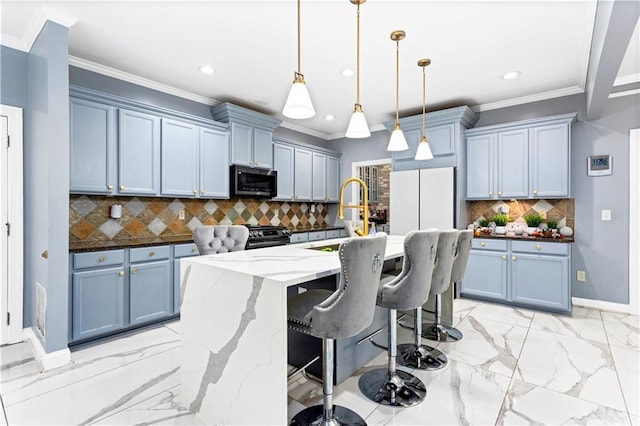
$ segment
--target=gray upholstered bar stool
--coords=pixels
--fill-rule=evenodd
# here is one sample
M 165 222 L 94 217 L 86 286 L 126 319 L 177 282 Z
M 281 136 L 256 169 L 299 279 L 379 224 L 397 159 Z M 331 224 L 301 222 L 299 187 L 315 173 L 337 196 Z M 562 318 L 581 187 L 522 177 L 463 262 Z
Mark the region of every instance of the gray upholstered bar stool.
M 436 280 L 432 285 L 432 294 L 436 295 L 435 323 L 425 324 L 423 327 L 423 332 L 422 336 L 430 340 L 443 341 L 457 341 L 463 338 L 463 334 L 459 330 L 453 327 L 442 324 L 441 319 L 441 294 L 447 290 L 452 283 L 460 281 L 463 277 L 466 270 L 473 234 L 473 230 L 462 230 L 458 232 L 452 263 L 448 273 L 446 270 L 441 270 Z M 444 252 L 448 254 L 449 250 Z
M 240 251 L 244 250 L 249 236 L 249 231 L 247 227 L 242 225 L 215 225 L 211 226 L 203 226 L 195 228 L 193 232 L 194 241 L 201 255 L 221 253 L 233 251 Z
M 348 408 L 333 405 L 334 355 L 334 339 L 353 337 L 370 325 L 373 320 L 376 300 L 377 286 L 371 284 L 380 280 L 386 245 L 387 236 L 384 232 L 373 236 L 349 238 L 341 243 L 338 252 L 341 265 L 341 272 L 338 287 L 335 291 L 319 289 L 312 289 L 288 299 L 288 324 L 289 328 L 321 338 L 323 343 L 322 375 L 323 383 L 323 404 L 310 407 L 298 413 L 292 420 L 292 425 L 366 425 L 363 418 Z
M 388 309 L 388 365 L 386 369 L 382 368 L 369 371 L 362 375 L 359 381 L 359 388 L 366 397 L 375 402 L 385 405 L 410 407 L 420 403 L 426 396 L 426 387 L 422 381 L 410 373 L 396 369 L 397 341 L 397 310 L 409 310 L 419 308 L 427 301 L 439 234 L 439 230 L 422 230 L 408 233 L 404 241 L 404 257 L 402 271 L 397 277 L 393 276 L 387 277 L 380 282 L 376 304 Z

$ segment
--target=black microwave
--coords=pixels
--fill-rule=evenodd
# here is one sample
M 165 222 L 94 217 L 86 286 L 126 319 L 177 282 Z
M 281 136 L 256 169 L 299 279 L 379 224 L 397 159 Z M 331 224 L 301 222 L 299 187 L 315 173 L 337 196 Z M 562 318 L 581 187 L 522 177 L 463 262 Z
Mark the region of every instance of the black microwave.
M 272 198 L 277 196 L 277 172 L 273 170 L 247 167 L 238 165 L 231 165 L 230 170 L 231 196 L 258 198 Z

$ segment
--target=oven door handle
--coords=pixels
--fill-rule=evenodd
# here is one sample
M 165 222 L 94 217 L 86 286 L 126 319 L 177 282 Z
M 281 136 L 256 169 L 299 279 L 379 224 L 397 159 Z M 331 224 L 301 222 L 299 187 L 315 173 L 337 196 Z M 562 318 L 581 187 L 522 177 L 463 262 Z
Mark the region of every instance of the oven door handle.
M 244 249 L 252 249 L 268 247 L 279 246 L 286 245 L 290 243 L 289 237 L 288 239 L 283 239 L 264 241 L 248 241 Z

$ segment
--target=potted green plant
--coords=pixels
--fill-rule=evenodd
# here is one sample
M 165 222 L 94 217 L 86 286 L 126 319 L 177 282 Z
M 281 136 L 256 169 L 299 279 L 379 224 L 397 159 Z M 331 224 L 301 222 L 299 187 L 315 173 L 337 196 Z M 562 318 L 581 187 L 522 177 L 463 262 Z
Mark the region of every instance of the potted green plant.
M 548 228 L 553 230 L 557 230 L 558 222 L 557 220 L 548 220 L 547 223 Z
M 536 213 L 531 213 L 533 214 L 528 214 L 523 216 L 524 219 L 527 224 L 528 228 L 527 229 L 527 234 L 531 235 L 538 230 L 539 225 L 541 224 L 543 220 L 540 214 Z
M 479 226 L 483 228 L 485 228 L 489 225 L 489 221 L 486 219 L 480 219 L 479 222 Z
M 498 234 L 505 234 L 506 232 L 506 226 L 509 221 L 509 216 L 506 214 L 497 214 L 493 216 L 492 220 L 496 225 L 495 233 Z

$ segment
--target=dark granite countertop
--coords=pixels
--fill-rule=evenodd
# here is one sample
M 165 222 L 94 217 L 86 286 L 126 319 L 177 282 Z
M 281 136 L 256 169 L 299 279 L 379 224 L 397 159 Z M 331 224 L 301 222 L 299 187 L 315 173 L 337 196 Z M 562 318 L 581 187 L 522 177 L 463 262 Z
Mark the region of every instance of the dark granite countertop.
M 289 227 L 292 233 L 298 233 L 318 231 L 335 230 L 339 230 L 344 229 L 344 226 L 339 226 L 324 224 L 326 225 L 308 225 L 293 227 Z
M 560 236 L 556 238 L 535 237 L 531 236 L 524 236 L 520 235 L 506 237 L 508 236 L 500 234 L 483 234 L 479 235 L 475 235 L 474 238 L 499 239 L 505 239 L 517 241 L 536 241 L 558 243 L 574 243 L 574 237 L 564 237 Z
M 116 240 L 92 241 L 70 242 L 69 247 L 69 252 L 85 252 L 127 248 L 146 247 L 170 244 L 189 243 L 193 242 L 193 238 L 192 234 L 185 234 L 183 235 L 160 237 Z

